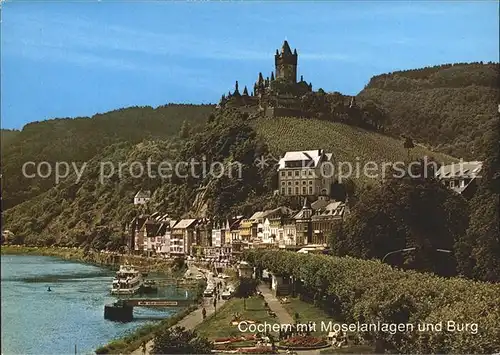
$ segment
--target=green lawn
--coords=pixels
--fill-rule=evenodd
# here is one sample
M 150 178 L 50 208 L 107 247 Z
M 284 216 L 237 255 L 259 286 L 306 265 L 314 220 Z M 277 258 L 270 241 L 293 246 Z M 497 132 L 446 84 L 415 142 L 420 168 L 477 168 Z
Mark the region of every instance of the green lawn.
M 312 335 L 319 336 L 325 336 L 328 334 L 324 331 L 321 331 L 321 322 L 329 323 L 329 321 L 336 322 L 333 318 L 329 316 L 323 311 L 312 304 L 302 301 L 297 298 L 287 298 L 291 302 L 283 304 L 283 306 L 286 310 L 293 318 L 295 313 L 298 312 L 300 317 L 299 319 L 299 323 L 306 323 L 310 321 L 316 324 L 316 330 Z
M 324 311 L 310 303 L 304 302 L 297 298 L 287 298 L 290 302 L 282 305 L 293 318 L 296 311 L 300 314 L 299 323 L 306 323 L 310 321 L 316 324 L 316 331 L 311 334 L 320 337 L 325 337 L 328 335 L 326 331 L 321 331 L 321 322 L 327 323 L 331 321 L 337 323 L 335 319 L 331 317 Z M 337 354 L 346 353 L 373 353 L 373 346 L 365 345 L 354 345 L 352 344 L 345 348 L 335 349 L 326 349 L 320 352 L 323 353 L 332 354 L 339 353 Z
M 239 336 L 253 333 L 242 333 L 236 325 L 232 325 L 231 322 L 235 313 L 238 313 L 242 315 L 242 320 L 251 320 L 260 322 L 277 323 L 276 319 L 269 316 L 264 308 L 264 303 L 262 299 L 257 297 L 251 297 L 246 300 L 247 309 L 244 311 L 244 300 L 239 298 L 233 298 L 227 301 L 216 314 L 209 317 L 194 329 L 201 335 L 211 340 L 224 337 Z
M 325 349 L 320 351 L 320 354 L 373 354 L 374 350 L 373 346 L 365 345 L 353 345 L 348 347 L 336 349 L 332 348 Z

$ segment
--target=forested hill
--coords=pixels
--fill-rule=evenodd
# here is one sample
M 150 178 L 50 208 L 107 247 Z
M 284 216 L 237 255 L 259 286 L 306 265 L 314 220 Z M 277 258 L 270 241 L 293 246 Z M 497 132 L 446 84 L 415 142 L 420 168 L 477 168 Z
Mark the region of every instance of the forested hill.
M 46 161 L 52 164 L 59 162 L 77 163 L 89 160 L 109 145 L 120 142 L 136 143 L 146 140 L 162 139 L 177 135 L 185 122 L 191 126 L 195 126 L 205 122 L 209 114 L 214 110 L 214 105 L 189 105 L 169 104 L 158 108 L 146 107 L 130 107 L 88 117 L 57 119 L 28 123 L 20 132 L 15 130 L 13 135 L 7 131 L 5 137 L 9 140 L 4 141 L 4 131 L 2 131 L 2 149 L 1 153 L 2 163 L 1 167 L 3 176 L 2 189 L 3 208 L 6 209 L 40 194 L 46 191 L 54 185 L 54 179 L 27 179 L 22 177 L 22 167 L 25 162 L 39 162 Z
M 14 141 L 17 136 L 17 135 L 21 132 L 17 130 L 1 129 L 0 134 L 0 141 L 1 147 L 2 149 L 8 145 L 13 141 Z
M 432 148 L 459 158 L 470 159 L 484 159 L 484 133 L 491 129 L 491 125 L 498 110 L 499 80 L 500 71 L 498 63 L 461 63 L 442 65 L 420 69 L 394 72 L 373 77 L 368 84 L 357 96 L 362 100 L 371 100 L 382 106 L 390 116 L 385 128 L 388 133 L 399 135 L 408 135 L 420 142 L 427 144 Z

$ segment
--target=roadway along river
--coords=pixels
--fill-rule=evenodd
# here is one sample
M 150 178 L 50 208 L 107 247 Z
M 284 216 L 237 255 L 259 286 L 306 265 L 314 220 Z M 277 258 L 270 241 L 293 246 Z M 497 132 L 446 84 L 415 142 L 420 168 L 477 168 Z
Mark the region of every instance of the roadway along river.
M 134 321 L 126 324 L 116 323 L 104 320 L 103 316 L 104 304 L 113 302 L 115 298 L 109 294 L 111 283 L 114 273 L 108 269 L 79 263 L 65 261 L 50 257 L 38 256 L 1 255 L 1 354 L 74 354 L 76 345 L 78 354 L 90 354 L 98 347 L 148 322 L 163 318 L 179 310 L 169 309 L 159 310 L 140 308 L 134 309 Z M 174 289 L 162 290 L 162 295 L 167 296 L 180 297 Z M 50 285 L 52 292 L 46 291 Z

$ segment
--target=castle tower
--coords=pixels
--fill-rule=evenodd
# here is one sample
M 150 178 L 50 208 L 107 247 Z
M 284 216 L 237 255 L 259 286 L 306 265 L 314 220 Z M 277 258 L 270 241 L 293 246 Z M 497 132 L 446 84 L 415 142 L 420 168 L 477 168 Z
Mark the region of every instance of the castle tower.
M 297 83 L 297 67 L 298 55 L 296 49 L 292 52 L 289 45 L 287 41 L 285 40 L 280 54 L 277 49 L 275 57 L 275 63 L 276 79 L 281 79 L 287 82 L 292 83 Z

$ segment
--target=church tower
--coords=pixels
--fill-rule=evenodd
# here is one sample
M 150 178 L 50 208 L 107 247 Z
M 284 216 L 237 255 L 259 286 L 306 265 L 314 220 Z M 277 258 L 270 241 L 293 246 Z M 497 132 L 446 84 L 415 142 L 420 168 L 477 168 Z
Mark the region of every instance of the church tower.
M 275 63 L 276 79 L 281 79 L 289 83 L 293 83 L 293 84 L 297 82 L 297 67 L 298 55 L 296 49 L 294 50 L 293 54 L 287 41 L 285 40 L 282 47 L 281 54 L 276 49 L 275 59 Z

